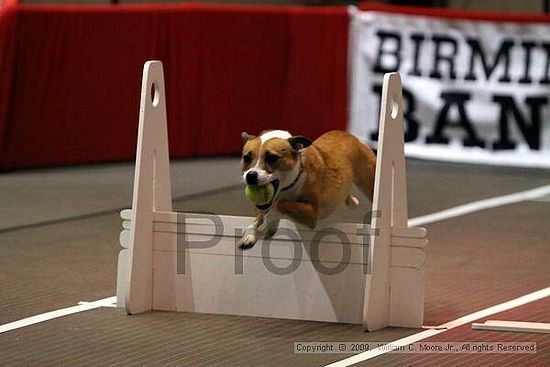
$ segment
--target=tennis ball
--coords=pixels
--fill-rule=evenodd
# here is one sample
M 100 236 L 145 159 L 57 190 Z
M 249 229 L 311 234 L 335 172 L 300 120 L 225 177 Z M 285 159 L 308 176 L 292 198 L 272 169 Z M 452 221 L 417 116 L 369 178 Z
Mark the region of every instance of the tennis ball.
M 274 195 L 274 188 L 272 183 L 268 183 L 268 184 L 260 186 L 254 186 L 246 185 L 245 192 L 247 199 L 251 202 L 256 205 L 264 205 L 270 202 Z

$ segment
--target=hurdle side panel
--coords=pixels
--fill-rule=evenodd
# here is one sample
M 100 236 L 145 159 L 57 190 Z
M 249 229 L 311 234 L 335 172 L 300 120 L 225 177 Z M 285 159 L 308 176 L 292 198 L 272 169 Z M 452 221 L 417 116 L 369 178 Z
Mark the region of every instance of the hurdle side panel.
M 155 305 L 161 308 L 168 304 L 174 304 L 174 292 L 163 291 L 174 287 L 175 283 L 174 271 L 168 268 L 174 265 L 172 261 L 153 261 L 153 210 L 172 211 L 172 205 L 169 163 L 164 81 L 162 63 L 158 61 L 150 61 L 145 63 L 143 73 L 135 173 L 129 246 L 130 250 L 126 304 L 127 313 L 137 313 L 151 310 Z M 154 267 L 162 270 L 164 275 L 173 274 L 160 281 L 157 277 L 153 278 Z M 160 287 L 158 292 L 152 289 Z M 153 284 L 154 279 L 157 284 Z
M 127 248 L 123 248 L 119 253 L 118 257 L 117 266 L 117 280 L 116 289 L 117 303 L 117 307 L 124 308 L 126 307 L 126 296 L 128 283 L 128 279 L 130 259 L 130 250 Z
M 411 327 L 421 327 L 423 318 L 424 279 L 423 268 L 425 258 L 426 230 L 422 228 L 408 228 L 408 219 L 406 173 L 404 150 L 403 105 L 401 83 L 398 73 L 385 74 L 381 102 L 381 108 L 378 151 L 374 193 L 372 227 L 374 231 L 371 236 L 368 273 L 366 279 L 363 322 L 366 330 L 372 331 L 388 326 Z
M 393 174 L 394 170 L 392 158 L 392 151 L 399 142 L 399 136 L 397 142 L 392 141 L 394 131 L 393 127 L 398 127 L 399 121 L 395 121 L 391 116 L 392 110 L 392 99 L 395 88 L 401 88 L 396 73 L 384 76 L 380 115 L 379 135 L 373 204 L 372 208 L 373 212 L 372 227 L 375 232 L 371 236 L 370 242 L 371 248 L 368 265 L 368 272 L 366 280 L 364 307 L 364 327 L 368 330 L 376 330 L 388 326 L 390 305 L 390 271 L 391 255 L 390 251 L 391 239 L 393 182 Z M 401 142 L 403 140 L 401 127 Z
M 390 285 L 390 300 L 391 304 L 388 325 L 393 326 L 415 328 L 421 327 L 423 322 L 424 298 L 423 286 L 424 282 L 424 275 L 422 269 L 407 267 L 391 266 Z

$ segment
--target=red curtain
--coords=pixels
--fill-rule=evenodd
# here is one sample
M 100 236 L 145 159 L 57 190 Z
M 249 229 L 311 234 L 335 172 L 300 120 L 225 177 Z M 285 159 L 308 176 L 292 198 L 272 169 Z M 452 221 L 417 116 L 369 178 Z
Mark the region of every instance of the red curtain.
M 347 75 L 348 15 L 344 7 L 306 8 L 302 7 L 221 6 L 187 4 L 164 6 L 44 6 L 16 5 L 0 15 L 0 168 L 6 169 L 64 164 L 132 160 L 135 152 L 142 66 L 147 59 L 163 60 L 165 72 L 171 157 L 235 154 L 241 149 L 240 132 L 257 133 L 263 129 L 280 128 L 313 138 L 330 129 L 345 129 L 347 108 Z

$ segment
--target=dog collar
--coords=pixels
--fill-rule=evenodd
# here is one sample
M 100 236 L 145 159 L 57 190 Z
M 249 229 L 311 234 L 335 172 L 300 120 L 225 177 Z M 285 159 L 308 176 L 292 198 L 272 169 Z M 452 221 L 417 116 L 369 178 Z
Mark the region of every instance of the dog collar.
M 298 175 L 296 177 L 291 184 L 281 189 L 281 192 L 285 191 L 291 188 L 297 183 L 301 176 L 303 172 L 303 166 L 301 152 L 299 156 L 300 158 L 300 167 Z

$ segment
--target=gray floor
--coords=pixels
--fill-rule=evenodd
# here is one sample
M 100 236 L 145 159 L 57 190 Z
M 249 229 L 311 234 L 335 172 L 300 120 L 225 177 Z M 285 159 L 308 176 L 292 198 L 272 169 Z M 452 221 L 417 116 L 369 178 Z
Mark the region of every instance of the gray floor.
M 133 165 L 125 163 L 93 166 L 30 170 L 0 174 L 0 325 L 26 317 L 73 305 L 82 300 L 91 301 L 114 295 L 120 224 L 118 211 L 131 205 Z M 94 365 L 193 366 L 317 366 L 348 356 L 335 354 L 299 355 L 292 352 L 293 341 L 340 340 L 390 341 L 411 334 L 417 330 L 391 329 L 365 335 L 359 326 L 224 316 L 156 312 L 127 317 L 122 311 L 109 308 L 90 311 L 0 334 L 0 366 Z M 428 249 L 425 324 L 437 325 L 465 314 L 545 287 L 550 284 L 550 202 L 531 201 L 483 211 L 428 225 L 430 245 Z M 427 214 L 467 202 L 528 189 L 550 183 L 550 171 L 483 167 L 418 161 L 408 161 L 409 212 L 411 217 Z M 173 193 L 177 210 L 252 215 L 252 210 L 244 198 L 237 159 L 233 158 L 181 160 L 172 163 Z M 341 221 L 360 221 L 370 207 L 364 202 L 355 212 L 343 208 L 329 219 Z M 377 364 L 398 365 L 407 358 L 394 355 L 387 361 L 382 356 Z M 536 356 L 550 356 L 550 346 L 546 342 Z M 536 314 L 540 321 L 549 322 L 549 313 Z M 414 361 L 406 365 L 425 365 L 426 361 Z
M 81 166 L 9 172 L 0 174 L 0 207 L 4 210 L 0 211 L 0 232 L 11 228 L 81 216 L 86 216 L 103 213 L 107 213 L 131 206 L 134 169 L 133 164 L 122 163 L 94 166 Z M 171 172 L 174 198 L 191 197 L 196 194 L 233 187 L 240 183 L 239 167 L 238 160 L 231 158 L 177 161 L 171 162 Z M 212 177 L 216 173 L 216 180 Z

